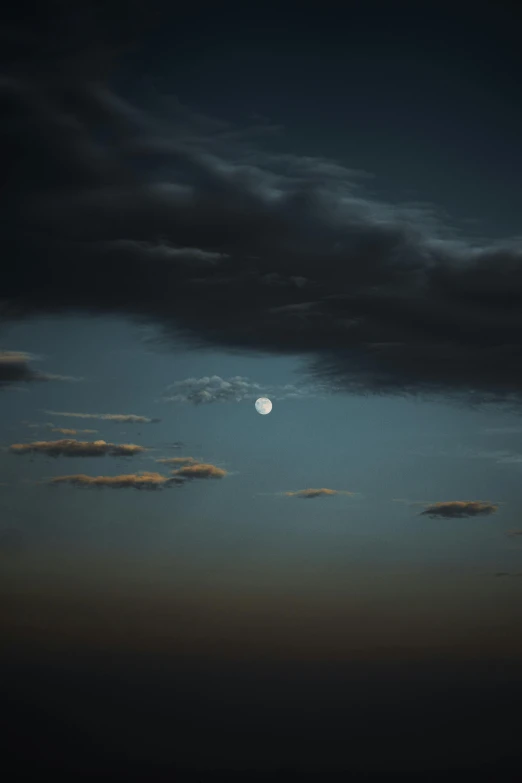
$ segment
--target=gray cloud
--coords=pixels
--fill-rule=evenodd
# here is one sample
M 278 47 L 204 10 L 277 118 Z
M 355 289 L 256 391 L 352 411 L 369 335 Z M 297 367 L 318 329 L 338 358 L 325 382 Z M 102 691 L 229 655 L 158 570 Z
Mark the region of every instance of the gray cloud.
M 55 380 L 58 381 L 77 381 L 82 380 L 73 377 L 42 372 L 35 370 L 30 366 L 30 362 L 37 358 L 27 352 L 13 351 L 0 351 L 0 388 L 19 383 L 46 382 Z
M 362 174 L 327 158 L 275 153 L 256 141 L 256 131 L 192 113 L 173 99 L 161 99 L 146 112 L 109 90 L 107 79 L 110 46 L 100 48 L 98 32 L 60 22 L 79 32 L 61 37 L 38 28 L 25 37 L 33 47 L 19 47 L 6 62 L 0 90 L 4 121 L 2 141 L 6 167 L 2 201 L 2 247 L 7 263 L 2 283 L 0 315 L 3 320 L 48 313 L 120 314 L 158 325 L 163 340 L 184 340 L 193 347 L 208 346 L 306 357 L 310 376 L 347 392 L 440 395 L 479 404 L 487 402 L 518 406 L 522 397 L 522 256 L 518 238 L 497 242 L 468 240 L 446 225 L 431 206 L 381 203 L 365 191 Z M 109 23 L 103 35 L 117 34 Z
M 514 529 L 512 530 L 506 531 L 506 535 L 509 537 L 518 537 L 522 536 L 522 529 Z
M 479 501 L 448 501 L 431 504 L 420 514 L 435 518 L 439 517 L 448 518 L 460 518 L 482 516 L 493 514 L 498 510 L 498 506 L 489 502 Z
M 503 571 L 501 572 L 497 572 L 493 575 L 496 577 L 518 577 L 522 576 L 522 572 L 507 572 Z
M 74 457 L 96 457 L 108 455 L 115 457 L 132 456 L 146 452 L 146 447 L 133 444 L 118 444 L 108 443 L 103 440 L 99 440 L 92 442 L 87 442 L 70 439 L 64 439 L 56 441 L 40 441 L 24 444 L 13 444 L 9 447 L 11 452 L 18 455 L 33 454 L 41 454 L 53 457 L 65 456 Z
M 67 412 L 45 411 L 46 414 L 56 416 L 85 419 L 95 419 L 107 421 L 113 421 L 119 423 L 157 423 L 162 420 L 158 418 L 152 418 L 131 414 L 97 414 L 79 413 Z
M 168 387 L 167 391 L 172 393 L 162 398 L 166 402 L 204 404 L 223 402 L 240 402 L 244 400 L 254 400 L 258 397 L 269 395 L 273 400 L 296 399 L 302 397 L 306 397 L 318 392 L 317 384 L 314 386 L 300 387 L 290 384 L 275 386 L 262 385 L 245 377 L 237 376 L 225 379 L 215 375 L 198 378 L 191 377 L 177 382 Z
M 238 376 L 227 379 L 226 380 L 216 375 L 199 378 L 190 378 L 176 382 L 169 387 L 167 391 L 174 391 L 171 396 L 164 397 L 164 401 L 175 402 L 190 402 L 196 404 L 205 404 L 219 402 L 240 401 L 246 399 L 251 399 L 261 395 L 262 388 L 259 384 L 251 382 L 246 378 Z

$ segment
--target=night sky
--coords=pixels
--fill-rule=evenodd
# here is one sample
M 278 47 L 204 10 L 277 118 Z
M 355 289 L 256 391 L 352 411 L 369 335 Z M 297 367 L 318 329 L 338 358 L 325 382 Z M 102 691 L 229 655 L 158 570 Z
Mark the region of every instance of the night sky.
M 0 281 L 0 692 L 4 760 L 26 781 L 50 772 L 55 780 L 280 780 L 519 780 L 522 683 L 522 99 L 521 14 L 506 3 L 460 5 L 385 3 L 298 6 L 214 4 L 118 3 L 16 3 L 4 14 L 0 37 L 2 270 Z M 260 416 L 253 405 L 260 396 L 272 400 L 272 412 Z

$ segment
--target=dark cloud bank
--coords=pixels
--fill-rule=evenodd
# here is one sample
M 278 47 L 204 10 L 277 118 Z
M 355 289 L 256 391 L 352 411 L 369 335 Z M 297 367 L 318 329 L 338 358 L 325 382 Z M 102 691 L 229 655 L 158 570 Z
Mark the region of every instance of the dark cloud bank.
M 255 142 L 255 129 L 237 129 L 224 122 L 192 114 L 171 96 L 155 95 L 145 111 L 113 90 L 109 76 L 116 49 L 107 45 L 111 25 L 103 37 L 71 14 L 72 22 L 33 24 L 31 30 L 15 25 L 3 53 L 4 67 L 0 88 L 3 114 L 2 151 L 4 173 L 2 241 L 6 267 L 0 301 L 4 321 L 47 313 L 83 312 L 121 314 L 157 324 L 166 339 L 184 337 L 194 346 L 213 345 L 223 348 L 304 355 L 314 376 L 330 382 L 332 387 L 362 392 L 462 395 L 475 399 L 518 403 L 522 393 L 522 252 L 516 240 L 474 246 L 440 224 L 430 209 L 391 206 L 365 197 L 360 174 L 329 160 L 268 152 Z

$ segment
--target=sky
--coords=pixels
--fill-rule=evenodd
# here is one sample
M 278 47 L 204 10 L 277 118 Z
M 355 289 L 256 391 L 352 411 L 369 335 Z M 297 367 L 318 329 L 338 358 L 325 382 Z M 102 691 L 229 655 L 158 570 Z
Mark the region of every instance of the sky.
M 522 161 L 521 55 L 516 31 L 520 16 L 506 3 L 484 3 L 470 14 L 433 5 L 366 3 L 339 9 L 221 8 L 175 10 L 161 2 L 111 3 L 12 5 L 2 26 L 2 227 L 4 266 L 0 288 L 0 555 L 2 698 L 10 759 L 29 775 L 110 776 L 125 780 L 206 779 L 218 774 L 352 779 L 489 780 L 510 775 L 519 758 L 522 634 L 522 363 L 522 246 L 519 208 Z M 273 401 L 269 415 L 255 412 L 259 396 Z

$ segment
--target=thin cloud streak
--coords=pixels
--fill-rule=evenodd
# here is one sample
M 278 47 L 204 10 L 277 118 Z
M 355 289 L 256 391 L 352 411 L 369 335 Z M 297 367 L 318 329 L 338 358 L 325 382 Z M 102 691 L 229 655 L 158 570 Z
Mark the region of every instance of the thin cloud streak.
M 446 501 L 432 504 L 425 509 L 420 515 L 428 516 L 432 518 L 460 518 L 484 516 L 490 515 L 494 513 L 498 510 L 498 506 L 487 501 Z
M 95 414 L 85 413 L 63 412 L 45 410 L 46 415 L 85 419 L 95 419 L 120 423 L 142 424 L 149 423 L 158 423 L 162 420 L 158 418 L 152 418 L 131 414 Z

